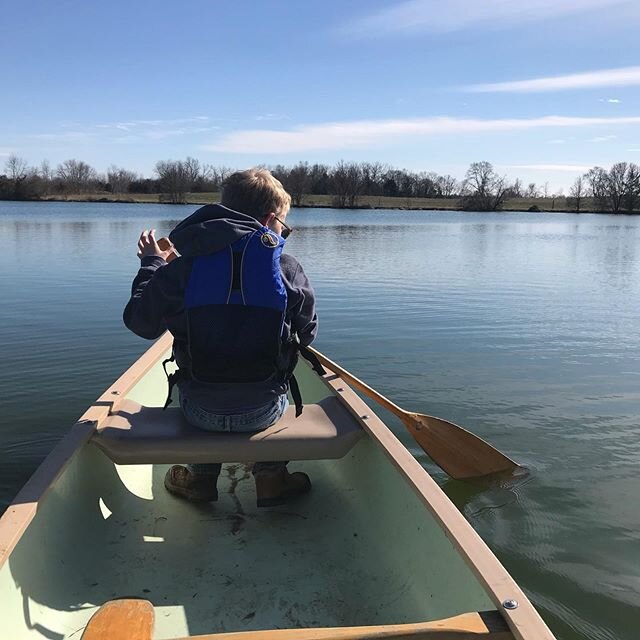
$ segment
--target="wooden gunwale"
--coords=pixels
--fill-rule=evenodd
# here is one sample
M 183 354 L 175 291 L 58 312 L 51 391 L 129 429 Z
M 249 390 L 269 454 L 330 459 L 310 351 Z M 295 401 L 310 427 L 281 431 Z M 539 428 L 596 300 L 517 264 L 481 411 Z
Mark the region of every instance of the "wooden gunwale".
M 406 480 L 430 512 L 481 583 L 506 621 L 516 640 L 556 640 L 526 596 L 480 537 L 426 471 L 363 400 L 337 374 L 327 373 L 322 380 L 358 420 L 363 428 Z M 75 453 L 86 444 L 102 421 L 117 408 L 118 403 L 171 348 L 172 336 L 167 332 L 162 336 L 94 402 L 73 426 L 71 430 L 45 459 L 21 490 L 0 520 L 0 569 L 4 565 L 37 511 L 39 502 L 62 473 Z M 518 608 L 511 610 L 504 609 L 502 603 L 510 598 L 518 601 Z
M 384 640 L 431 640 L 513 640 L 513 635 L 498 611 L 468 613 L 445 619 L 418 623 L 346 627 L 312 628 L 298 628 L 217 633 L 177 638 L 172 640 Z M 151 640 L 153 634 L 154 608 L 149 600 L 122 599 L 107 602 L 93 616 L 84 630 L 81 640 Z
M 44 497 L 51 486 L 62 473 L 75 453 L 86 444 L 102 421 L 115 409 L 120 401 L 172 346 L 172 336 L 167 331 L 103 393 L 84 413 L 41 464 L 17 495 L 0 520 L 0 570 L 8 558 L 26 529 L 36 514 L 39 501 Z

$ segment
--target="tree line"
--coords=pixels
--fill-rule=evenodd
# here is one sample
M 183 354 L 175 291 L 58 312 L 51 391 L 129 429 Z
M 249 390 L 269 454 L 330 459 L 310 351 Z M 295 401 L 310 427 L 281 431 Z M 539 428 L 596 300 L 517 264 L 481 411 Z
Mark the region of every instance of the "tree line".
M 564 198 L 563 192 L 549 193 L 548 183 L 524 185 L 519 178 L 511 182 L 496 172 L 490 162 L 472 162 L 461 182 L 451 175 L 440 175 L 435 172 L 417 172 L 400 169 L 378 162 L 339 162 L 334 165 L 302 162 L 291 166 L 279 165 L 268 167 L 291 194 L 294 206 L 301 206 L 305 197 L 317 195 L 330 196 L 332 205 L 339 208 L 359 207 L 362 196 L 377 197 L 444 199 L 451 200 L 464 210 L 487 211 L 500 210 L 508 199 Z M 70 159 L 52 168 L 46 160 L 38 167 L 32 167 L 24 160 L 12 154 L 5 163 L 4 172 L 0 177 L 0 199 L 28 200 L 67 195 L 106 192 L 118 197 L 128 194 L 159 194 L 161 201 L 177 204 L 186 202 L 189 194 L 217 192 L 233 168 L 205 164 L 190 156 L 183 160 L 163 160 L 156 164 L 153 178 L 147 178 L 124 168 L 112 166 L 102 175 L 84 161 Z M 588 199 L 596 210 L 618 213 L 636 211 L 640 206 L 640 168 L 634 163 L 620 162 L 607 169 L 595 167 L 575 180 L 566 199 L 566 207 L 575 212 L 584 211 Z

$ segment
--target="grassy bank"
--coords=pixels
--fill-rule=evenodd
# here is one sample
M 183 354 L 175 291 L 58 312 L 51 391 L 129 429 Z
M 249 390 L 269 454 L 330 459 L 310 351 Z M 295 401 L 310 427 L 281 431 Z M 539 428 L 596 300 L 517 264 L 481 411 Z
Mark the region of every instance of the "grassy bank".
M 430 210 L 460 210 L 458 199 L 434 198 L 416 198 L 373 196 L 361 196 L 358 201 L 358 208 L 369 209 Z M 60 196 L 45 196 L 43 200 L 55 201 L 98 202 L 153 203 L 163 202 L 162 194 L 113 194 L 104 192 Z M 527 211 L 532 207 L 537 207 L 541 211 L 554 212 L 571 211 L 565 197 L 559 198 L 540 198 L 532 199 L 528 198 L 508 199 L 505 203 L 503 210 L 508 211 Z M 332 207 L 333 195 L 310 195 L 303 197 L 302 206 L 307 207 Z M 219 201 L 219 193 L 215 192 L 208 193 L 192 193 L 187 195 L 187 204 L 207 204 Z M 595 212 L 592 199 L 587 198 L 581 206 L 581 212 Z

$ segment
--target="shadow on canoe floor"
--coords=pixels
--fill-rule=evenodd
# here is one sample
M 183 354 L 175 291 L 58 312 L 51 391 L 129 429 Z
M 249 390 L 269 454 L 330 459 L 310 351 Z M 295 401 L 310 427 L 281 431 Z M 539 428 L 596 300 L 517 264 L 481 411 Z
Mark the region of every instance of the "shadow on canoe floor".
M 10 573 L 22 593 L 24 621 L 28 627 L 53 640 L 65 637 L 33 621 L 43 616 L 37 614 L 43 607 L 58 612 L 78 612 L 86 609 L 88 619 L 95 607 L 115 598 L 132 597 L 149 599 L 157 606 L 184 606 L 186 619 L 191 619 L 187 611 L 192 602 L 202 608 L 202 602 L 195 603 L 199 591 L 202 596 L 217 582 L 232 584 L 238 576 L 219 576 L 207 561 L 197 562 L 203 546 L 211 544 L 213 536 L 231 537 L 236 545 L 244 543 L 239 537 L 248 517 L 236 492 L 238 485 L 251 479 L 250 473 L 244 465 L 226 465 L 222 508 L 217 504 L 194 505 L 185 503 L 165 494 L 163 483 L 167 466 L 145 467 L 150 484 L 138 486 L 129 482 L 127 468 L 117 468 L 101 453 L 89 450 L 72 463 L 59 484 L 52 489 L 9 561 Z M 191 526 L 188 534 L 182 535 L 181 521 L 187 526 L 195 520 L 200 524 L 198 528 Z

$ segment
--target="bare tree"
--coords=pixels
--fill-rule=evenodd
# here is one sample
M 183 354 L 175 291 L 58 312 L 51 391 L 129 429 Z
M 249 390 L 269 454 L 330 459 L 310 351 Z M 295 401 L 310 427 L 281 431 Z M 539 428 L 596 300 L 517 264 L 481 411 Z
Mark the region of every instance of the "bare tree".
M 331 189 L 334 196 L 332 202 L 333 205 L 340 208 L 346 207 L 349 188 L 348 184 L 347 169 L 344 161 L 340 161 L 332 170 L 330 175 L 331 185 Z
M 164 194 L 168 195 L 168 199 L 171 204 L 184 204 L 186 201 L 186 195 L 190 191 L 192 184 L 193 167 L 186 164 L 185 162 L 168 160 L 170 161 L 159 161 L 156 165 L 155 169 L 160 181 L 160 186 Z
M 41 163 L 38 172 L 41 182 L 42 190 L 42 195 L 46 195 L 50 193 L 54 177 L 49 161 L 45 159 Z
M 81 161 L 71 159 L 59 164 L 56 170 L 56 176 L 60 179 L 65 190 L 71 193 L 82 193 L 88 191 L 94 184 L 97 178 L 97 173 L 91 166 Z
M 39 170 L 39 174 L 41 178 L 47 182 L 52 182 L 54 175 L 50 165 L 49 161 L 45 159 L 41 163 Z
M 382 192 L 382 176 L 386 169 L 382 163 L 378 162 L 365 162 L 361 164 L 362 177 L 363 183 L 362 192 L 367 195 L 380 195 Z
M 356 207 L 363 185 L 363 180 L 361 167 L 356 163 L 347 163 L 340 161 L 334 168 L 331 174 L 332 189 L 334 196 L 333 202 L 335 206 L 342 208 L 347 207 Z
M 402 191 L 404 196 L 409 197 L 419 197 L 430 198 L 441 197 L 442 193 L 440 183 L 440 177 L 434 171 L 414 173 L 403 171 L 404 176 L 402 182 Z
M 331 170 L 329 166 L 322 164 L 318 164 L 316 163 L 310 167 L 310 194 L 326 194 L 331 193 L 330 180 L 330 174 Z
M 185 174 L 191 185 L 200 179 L 201 175 L 202 168 L 200 162 L 196 159 L 192 157 L 187 157 L 183 164 Z
M 630 213 L 636 209 L 640 200 L 640 167 L 634 163 L 630 163 L 627 168 L 625 179 L 623 205 L 625 210 Z
M 283 183 L 286 189 L 291 194 L 293 206 L 300 206 L 304 195 L 308 192 L 310 184 L 309 164 L 301 162 L 289 170 L 283 173 Z
M 569 196 L 567 199 L 568 206 L 577 213 L 580 213 L 583 201 L 587 194 L 587 188 L 586 179 L 582 176 L 578 176 L 575 180 L 569 191 Z
M 107 181 L 111 188 L 111 192 L 115 194 L 123 194 L 128 192 L 131 183 L 138 179 L 138 176 L 133 172 L 113 165 L 108 169 L 107 176 Z
M 536 183 L 532 182 L 531 184 L 530 182 L 525 193 L 525 197 L 533 199 L 540 197 L 540 193 Z
M 622 208 L 626 190 L 626 175 L 628 166 L 626 162 L 621 162 L 613 164 L 609 171 L 607 184 L 608 186 L 607 192 L 610 209 L 613 213 L 618 213 Z
M 212 175 L 211 180 L 212 180 L 215 191 L 220 191 L 224 182 L 234 171 L 232 168 L 225 166 L 221 166 L 212 168 Z
M 522 198 L 524 194 L 523 189 L 522 182 L 518 177 L 508 189 L 508 196 L 514 198 Z
M 640 169 L 633 163 L 620 162 L 615 164 L 607 171 L 601 167 L 595 167 L 587 173 L 586 177 L 590 184 L 596 207 L 602 210 L 618 213 L 622 210 L 633 211 L 640 197 Z
M 26 200 L 37 199 L 46 193 L 46 184 L 39 174 L 37 169 L 28 167 L 27 161 L 12 153 L 5 163 L 5 167 L 6 175 L 0 175 L 0 198 L 7 198 L 17 200 Z
M 24 159 L 20 158 L 14 154 L 11 154 L 8 158 L 5 164 L 5 168 L 7 172 L 9 179 L 15 183 L 17 183 L 25 180 L 28 174 L 28 164 Z
M 5 188 L 7 196 L 11 199 L 21 200 L 26 198 L 26 182 L 29 170 L 27 162 L 23 159 L 12 153 L 5 162 L 5 170 L 7 174 L 8 183 Z
M 454 197 L 458 194 L 460 186 L 456 178 L 448 174 L 437 177 L 437 183 L 441 197 L 448 198 Z
M 355 207 L 358 203 L 358 199 L 362 192 L 363 185 L 362 174 L 362 169 L 360 165 L 356 163 L 352 163 L 348 166 L 347 173 L 348 195 L 348 201 L 349 207 Z
M 506 178 L 497 175 L 488 161 L 472 163 L 467 171 L 463 185 L 463 195 L 461 203 L 463 209 L 467 210 L 486 211 L 496 210 L 502 207 L 506 196 L 507 189 Z

